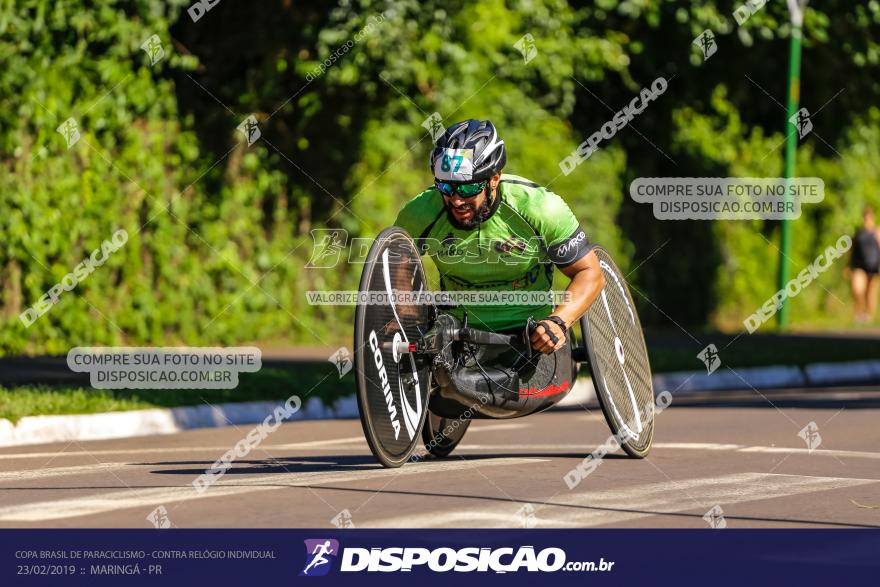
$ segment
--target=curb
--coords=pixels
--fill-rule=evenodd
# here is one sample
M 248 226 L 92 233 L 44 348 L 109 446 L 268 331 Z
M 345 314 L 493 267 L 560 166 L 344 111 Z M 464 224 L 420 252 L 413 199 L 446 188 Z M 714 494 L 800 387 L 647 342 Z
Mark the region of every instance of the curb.
M 161 434 L 170 434 L 192 429 L 254 424 L 261 422 L 284 402 L 247 402 L 160 409 L 152 409 L 78 415 L 31 416 L 22 418 L 15 424 L 5 419 L 0 419 L 0 447 L 4 447 L 61 442 L 113 439 Z M 356 398 L 352 395 L 339 400 L 331 407 L 325 406 L 319 398 L 311 398 L 295 413 L 287 421 L 357 417 L 358 413 Z
M 811 384 L 820 385 L 826 385 L 842 383 L 875 382 L 880 381 L 880 360 L 862 361 L 846 363 L 822 363 L 807 365 L 805 371 L 807 379 Z
M 710 374 L 702 372 L 674 372 L 654 375 L 653 380 L 655 390 L 667 390 L 677 393 L 687 393 L 741 389 L 744 385 L 757 389 L 838 385 L 880 382 L 880 360 L 838 363 L 820 363 L 803 366 L 779 366 L 718 370 Z
M 687 393 L 709 391 L 738 389 L 747 386 L 757 388 L 801 387 L 807 384 L 807 380 L 800 368 L 795 366 L 776 366 L 771 367 L 718 370 L 710 374 L 703 372 L 675 372 L 655 375 L 653 379 L 655 390 L 667 390 L 676 393 Z
M 21 418 L 16 424 L 0 418 L 0 447 L 59 442 L 99 440 L 175 433 L 191 429 L 253 424 L 263 421 L 282 402 L 249 402 L 160 409 L 152 409 L 80 415 L 32 416 Z M 711 374 L 700 372 L 677 372 L 654 375 L 654 390 L 689 394 L 711 391 L 740 389 L 745 385 L 759 389 L 880 382 L 880 360 L 843 363 L 820 363 L 803 367 L 787 366 L 719 370 Z M 327 406 L 318 398 L 309 399 L 288 421 L 296 421 L 358 417 L 357 401 L 353 394 L 339 399 L 331 406 Z M 583 377 L 577 380 L 570 394 L 555 407 L 563 409 L 586 405 L 595 406 L 597 402 L 591 378 Z

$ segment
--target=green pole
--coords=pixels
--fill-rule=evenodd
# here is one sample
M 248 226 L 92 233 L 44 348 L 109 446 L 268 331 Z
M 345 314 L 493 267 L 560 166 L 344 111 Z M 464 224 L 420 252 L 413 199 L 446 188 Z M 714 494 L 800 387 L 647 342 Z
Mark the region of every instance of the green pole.
M 786 135 L 784 176 L 787 180 L 785 202 L 791 201 L 791 196 L 789 192 L 790 180 L 794 177 L 795 171 L 797 144 L 799 139 L 797 129 L 792 130 L 791 119 L 799 111 L 801 47 L 802 29 L 800 14 L 793 14 L 790 47 L 789 74 L 787 112 L 785 127 Z M 782 219 L 781 224 L 781 244 L 779 262 L 779 290 L 784 289 L 789 280 L 789 265 L 788 261 L 791 244 L 791 227 L 789 219 Z M 787 299 L 783 299 L 777 317 L 779 329 L 784 329 L 788 322 L 788 306 Z

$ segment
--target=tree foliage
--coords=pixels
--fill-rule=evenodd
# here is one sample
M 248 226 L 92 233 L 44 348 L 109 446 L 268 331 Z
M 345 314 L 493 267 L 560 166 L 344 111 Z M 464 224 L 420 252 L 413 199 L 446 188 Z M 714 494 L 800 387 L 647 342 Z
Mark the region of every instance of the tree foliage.
M 401 205 L 431 180 L 426 161 L 431 142 L 422 122 L 436 111 L 446 125 L 464 118 L 491 118 L 502 131 L 510 153 L 508 170 L 549 186 L 568 200 L 592 239 L 606 245 L 632 274 L 649 324 L 736 325 L 775 291 L 778 222 L 661 222 L 625 194 L 636 176 L 779 176 L 786 125 L 784 108 L 790 24 L 785 2 L 770 2 L 738 26 L 733 2 L 649 0 L 435 2 L 342 0 L 330 8 L 323 2 L 238 3 L 222 0 L 195 22 L 187 13 L 189 1 L 22 0 L 0 6 L 0 236 L 0 351 L 63 352 L 74 344 L 260 342 L 331 344 L 346 340 L 352 309 L 308 306 L 305 290 L 356 288 L 360 266 L 343 264 L 333 269 L 307 269 L 314 229 L 329 227 L 367 238 L 392 221 Z M 841 234 L 852 232 L 862 202 L 876 202 L 880 113 L 877 109 L 880 3 L 812 2 L 806 13 L 801 103 L 813 112 L 814 133 L 800 145 L 797 173 L 824 178 L 827 198 L 795 222 L 792 267 L 796 273 Z M 667 92 L 570 175 L 561 174 L 558 162 L 661 74 L 670 82 Z M 128 230 L 130 241 L 28 329 L 17 318 L 120 227 Z M 840 266 L 795 300 L 794 320 L 816 324 L 843 310 Z M 705 63 L 692 41 L 705 29 L 714 30 L 719 50 Z M 236 127 L 253 113 L 263 137 L 249 148 Z M 82 136 L 70 149 L 56 129 L 73 116 Z M 140 45 L 156 34 L 166 55 L 154 65 Z M 514 45 L 529 33 L 538 52 L 528 62 Z

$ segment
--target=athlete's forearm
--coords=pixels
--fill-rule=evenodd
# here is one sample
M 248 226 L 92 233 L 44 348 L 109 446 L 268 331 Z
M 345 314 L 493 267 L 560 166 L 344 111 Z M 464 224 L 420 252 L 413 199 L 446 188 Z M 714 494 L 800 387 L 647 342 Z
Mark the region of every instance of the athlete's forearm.
M 566 290 L 568 300 L 556 308 L 553 314 L 560 317 L 569 327 L 579 319 L 589 308 L 598 296 L 605 284 L 604 278 L 595 252 L 590 253 L 572 265 L 562 269 L 563 273 L 572 279 Z

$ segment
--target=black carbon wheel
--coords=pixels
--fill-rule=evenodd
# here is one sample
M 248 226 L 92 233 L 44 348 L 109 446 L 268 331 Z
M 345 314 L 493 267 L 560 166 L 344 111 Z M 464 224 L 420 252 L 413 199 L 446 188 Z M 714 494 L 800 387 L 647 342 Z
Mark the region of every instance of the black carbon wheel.
M 447 418 L 430 413 L 422 429 L 422 437 L 426 450 L 434 456 L 440 458 L 448 456 L 461 441 L 471 421 L 469 418 Z
M 393 227 L 380 232 L 367 257 L 360 284 L 360 299 L 356 310 L 354 348 L 358 404 L 362 426 L 371 451 L 380 463 L 387 467 L 399 467 L 408 460 L 421 438 L 421 430 L 428 412 L 427 402 L 430 385 L 429 366 L 415 355 L 396 351 L 400 345 L 416 341 L 433 323 L 435 312 L 433 306 L 413 302 L 413 295 L 427 290 L 427 283 L 420 257 L 411 238 L 403 229 Z
M 581 321 L 593 381 L 599 402 L 609 427 L 626 453 L 635 458 L 644 458 L 650 451 L 653 439 L 654 419 L 654 399 L 651 369 L 641 326 L 631 294 L 623 276 L 605 249 L 599 246 L 595 248 L 606 283 L 601 293 Z

